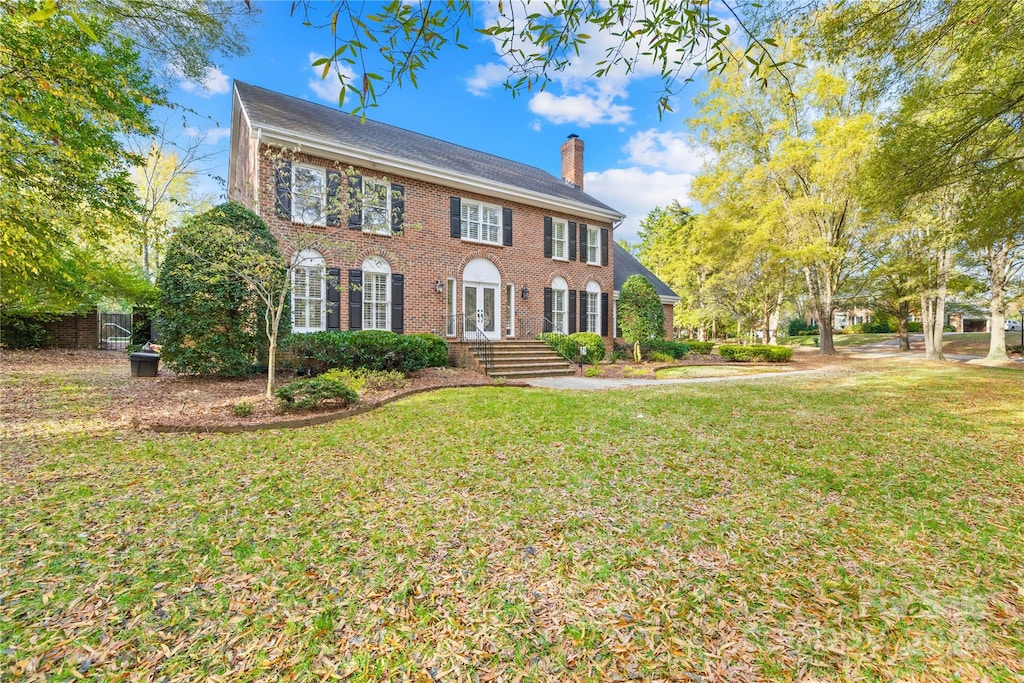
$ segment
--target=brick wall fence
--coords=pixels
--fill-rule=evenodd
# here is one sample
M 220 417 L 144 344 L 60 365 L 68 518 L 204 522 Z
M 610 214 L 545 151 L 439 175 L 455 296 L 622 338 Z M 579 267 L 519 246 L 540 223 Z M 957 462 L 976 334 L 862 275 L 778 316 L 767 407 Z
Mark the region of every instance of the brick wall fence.
M 49 348 L 94 349 L 99 347 L 98 316 L 96 310 L 86 314 L 65 315 L 45 324 L 47 335 L 44 347 Z

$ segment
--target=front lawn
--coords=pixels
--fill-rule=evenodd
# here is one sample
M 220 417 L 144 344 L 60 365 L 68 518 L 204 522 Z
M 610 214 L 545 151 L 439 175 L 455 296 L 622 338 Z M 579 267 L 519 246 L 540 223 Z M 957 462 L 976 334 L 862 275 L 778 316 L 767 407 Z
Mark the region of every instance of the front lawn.
M 833 335 L 834 344 L 838 348 L 861 346 L 897 339 L 898 335 L 890 333 L 848 334 L 837 334 Z M 809 336 L 802 335 L 780 338 L 779 343 L 783 345 L 794 346 L 814 347 L 818 336 Z
M 749 366 L 723 365 L 702 365 L 698 366 L 683 366 L 667 367 L 657 370 L 655 374 L 658 379 L 683 379 L 729 377 L 779 372 L 792 371 L 792 368 L 762 365 Z
M 353 419 L 315 428 L 229 435 L 181 436 L 52 429 L 64 386 L 78 386 L 70 368 L 54 368 L 53 387 L 43 386 L 45 433 L 23 423 L 5 434 L 0 550 L 0 677 L 16 681 L 43 673 L 55 679 L 271 680 L 279 679 L 547 681 L 586 680 L 1015 680 L 1024 656 L 1024 448 L 1021 371 L 884 360 L 846 363 L 833 374 L 589 393 L 490 387 L 418 395 Z M 69 399 L 76 424 L 89 419 L 77 387 Z

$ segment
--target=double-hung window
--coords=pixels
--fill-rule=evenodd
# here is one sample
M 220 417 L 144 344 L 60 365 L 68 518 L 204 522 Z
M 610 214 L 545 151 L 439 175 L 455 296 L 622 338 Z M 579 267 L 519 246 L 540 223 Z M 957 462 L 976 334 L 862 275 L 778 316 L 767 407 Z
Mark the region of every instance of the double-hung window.
M 552 238 L 551 242 L 552 250 L 552 258 L 560 260 L 567 260 L 568 229 L 566 221 L 557 219 L 552 219 L 551 225 L 552 229 Z
M 467 240 L 495 244 L 501 244 L 502 220 L 502 212 L 500 207 L 462 200 L 461 205 L 461 216 L 462 238 Z
M 586 293 L 587 302 L 585 326 L 585 331 L 588 332 L 600 334 L 600 291 L 590 291 L 590 285 Z
M 372 258 L 364 262 L 363 267 L 362 297 L 363 329 L 390 330 L 390 278 L 391 270 L 389 264 L 381 258 Z
M 291 199 L 292 221 L 309 225 L 323 225 L 325 221 L 326 173 L 325 169 L 301 164 L 292 164 L 292 194 Z
M 295 257 L 292 275 L 292 329 L 296 332 L 306 332 L 325 329 L 325 302 L 326 288 L 324 259 L 318 252 L 310 250 L 300 251 Z
M 601 265 L 600 240 L 600 230 L 597 228 L 587 227 L 587 246 L 586 263 L 594 265 Z
M 375 234 L 391 234 L 391 204 L 390 189 L 387 183 L 379 180 L 363 178 L 362 228 L 364 232 Z
M 552 283 L 551 290 L 551 320 L 553 332 L 567 334 L 568 332 L 568 316 L 567 309 L 568 287 L 565 281 L 561 278 L 555 278 Z

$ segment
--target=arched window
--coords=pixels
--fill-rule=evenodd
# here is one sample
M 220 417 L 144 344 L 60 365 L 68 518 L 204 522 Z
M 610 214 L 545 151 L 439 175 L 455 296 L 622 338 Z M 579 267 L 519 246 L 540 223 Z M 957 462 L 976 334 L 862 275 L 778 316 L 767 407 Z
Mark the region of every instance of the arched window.
M 292 328 L 294 332 L 307 332 L 325 329 L 325 299 L 326 295 L 325 260 L 319 252 L 312 250 L 303 250 L 294 255 L 293 260 L 291 303 L 292 307 Z
M 374 256 L 365 260 L 362 265 L 363 276 L 362 291 L 362 304 L 363 322 L 362 329 L 391 330 L 391 266 L 384 258 Z
M 586 287 L 585 298 L 581 307 L 583 331 L 600 334 L 601 326 L 601 293 L 600 286 L 594 281 L 589 281 Z
M 568 297 L 568 286 L 565 280 L 557 276 L 552 282 L 551 289 L 551 318 L 552 328 L 554 332 L 559 332 L 564 334 L 568 334 L 568 305 L 567 301 Z

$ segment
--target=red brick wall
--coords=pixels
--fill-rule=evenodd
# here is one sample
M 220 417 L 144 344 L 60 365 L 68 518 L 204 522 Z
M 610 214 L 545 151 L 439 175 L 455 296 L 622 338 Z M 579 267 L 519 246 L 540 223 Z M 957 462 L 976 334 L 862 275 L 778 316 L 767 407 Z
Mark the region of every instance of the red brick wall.
M 47 336 L 45 344 L 46 348 L 67 348 L 74 349 L 99 348 L 98 319 L 96 311 L 81 315 L 66 315 L 46 324 Z
M 667 304 L 663 303 L 665 338 L 670 340 L 674 338 L 674 304 Z
M 404 323 L 406 333 L 429 332 L 443 335 L 445 328 L 445 294 L 435 292 L 435 281 L 455 277 L 459 288 L 458 303 L 461 315 L 461 289 L 463 268 L 473 258 L 488 258 L 501 273 L 502 328 L 505 323 L 505 285 L 512 282 L 516 289 L 516 317 L 541 318 L 543 314 L 543 291 L 556 276 L 565 279 L 570 290 L 583 291 L 590 280 L 594 280 L 609 297 L 609 333 L 611 326 L 613 277 L 611 252 L 608 266 L 594 266 L 578 262 L 563 262 L 544 257 L 544 216 L 551 215 L 609 230 L 609 252 L 613 238 L 610 223 L 600 223 L 573 214 L 561 214 L 519 203 L 495 200 L 484 195 L 455 190 L 437 184 L 391 174 L 386 180 L 404 186 L 405 212 L 404 234 L 395 236 L 372 235 L 348 229 L 344 217 L 342 227 L 318 228 L 341 241 L 340 248 L 322 250 L 328 266 L 342 269 L 341 329 L 348 329 L 347 290 L 347 269 L 359 267 L 369 255 L 378 255 L 387 259 L 393 272 L 405 275 Z M 513 209 L 513 246 L 507 247 L 474 243 L 450 237 L 450 196 L 479 200 Z M 274 159 L 281 153 L 264 147 L 259 165 L 260 213 L 287 253 L 288 237 L 301 227 L 289 220 L 276 217 L 274 210 Z M 291 156 L 295 161 L 345 171 L 347 166 L 299 153 Z M 355 166 L 355 173 L 370 178 L 383 178 L 384 174 Z M 519 294 L 525 284 L 530 296 L 524 301 Z

